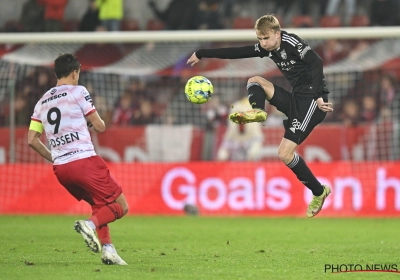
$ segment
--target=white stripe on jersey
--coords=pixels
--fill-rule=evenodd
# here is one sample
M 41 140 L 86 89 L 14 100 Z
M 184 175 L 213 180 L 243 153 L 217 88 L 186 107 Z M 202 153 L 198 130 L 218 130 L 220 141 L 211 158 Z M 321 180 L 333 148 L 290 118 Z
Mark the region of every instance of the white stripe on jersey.
M 317 105 L 316 101 L 312 100 L 311 104 L 304 120 L 300 128 L 300 130 L 305 131 L 306 128 L 317 106 Z
M 283 34 L 283 37 L 286 39 L 293 41 L 293 43 L 297 44 L 299 41 L 294 37 L 290 36 L 287 34 Z
M 288 42 L 290 44 L 294 47 L 295 47 L 295 44 L 292 42 L 283 38 L 282 37 L 282 41 Z
M 294 38 L 286 35 L 287 34 L 283 34 L 282 39 L 284 41 L 289 43 L 293 46 L 297 45 L 298 41 Z
M 79 159 L 85 158 L 96 155 L 92 142 L 85 117 L 96 110 L 92 102 L 90 95 L 85 87 L 81 86 L 64 85 L 53 88 L 46 92 L 36 105 L 31 119 L 38 120 L 42 122 L 47 138 L 51 148 L 52 158 L 55 164 L 64 164 Z

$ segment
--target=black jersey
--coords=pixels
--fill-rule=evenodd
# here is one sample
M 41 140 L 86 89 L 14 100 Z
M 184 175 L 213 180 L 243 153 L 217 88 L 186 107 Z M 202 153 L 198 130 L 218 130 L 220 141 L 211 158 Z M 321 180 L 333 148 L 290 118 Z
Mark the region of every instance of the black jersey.
M 281 72 L 289 82 L 292 87 L 293 93 L 300 94 L 311 95 L 316 99 L 324 94 L 328 94 L 329 92 L 326 86 L 323 70 L 323 64 L 322 60 L 314 50 L 303 40 L 296 35 L 288 33 L 285 31 L 281 30 L 281 43 L 279 48 L 274 51 L 268 51 L 262 48 L 259 43 L 250 46 L 214 49 L 202 49 L 196 52 L 196 56 L 200 59 L 204 57 L 209 58 L 234 59 L 254 57 L 268 57 L 274 61 Z

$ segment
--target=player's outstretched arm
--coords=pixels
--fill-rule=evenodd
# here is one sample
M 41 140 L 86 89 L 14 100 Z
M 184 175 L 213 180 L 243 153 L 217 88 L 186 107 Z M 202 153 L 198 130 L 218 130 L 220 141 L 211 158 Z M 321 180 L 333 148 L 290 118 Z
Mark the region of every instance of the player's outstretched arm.
M 94 112 L 86 117 L 88 121 L 93 127 L 96 132 L 104 132 L 106 127 L 104 122 L 99 115 L 97 111 Z
M 41 136 L 41 133 L 38 132 L 30 129 L 28 132 L 28 144 L 38 153 L 43 157 L 49 161 L 52 162 L 52 158 L 50 150 L 42 143 L 39 137 Z
M 188 59 L 187 64 L 191 64 L 191 66 L 193 66 L 199 62 L 200 60 L 201 59 L 197 58 L 196 53 L 193 53 L 191 57 Z

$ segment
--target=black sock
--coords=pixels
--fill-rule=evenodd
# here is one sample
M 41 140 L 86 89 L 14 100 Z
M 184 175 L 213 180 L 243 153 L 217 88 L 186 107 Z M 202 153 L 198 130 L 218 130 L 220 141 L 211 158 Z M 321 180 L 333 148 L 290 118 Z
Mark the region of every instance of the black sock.
M 296 175 L 299 180 L 308 188 L 311 190 L 314 196 L 320 196 L 323 192 L 323 188 L 321 184 L 316 178 L 308 167 L 305 162 L 300 156 L 295 153 L 294 159 L 287 165 Z
M 247 85 L 248 95 L 248 99 L 253 109 L 258 109 L 265 110 L 265 106 L 266 94 L 264 90 L 260 85 L 261 84 L 254 82 L 252 82 Z

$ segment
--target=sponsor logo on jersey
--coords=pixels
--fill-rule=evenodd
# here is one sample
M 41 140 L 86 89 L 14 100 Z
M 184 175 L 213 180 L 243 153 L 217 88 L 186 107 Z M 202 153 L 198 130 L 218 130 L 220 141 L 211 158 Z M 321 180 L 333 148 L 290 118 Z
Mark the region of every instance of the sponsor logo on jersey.
M 280 54 L 283 60 L 284 58 L 286 60 L 287 59 L 287 55 L 284 49 L 280 52 Z
M 255 43 L 255 51 L 261 52 L 260 51 L 258 42 L 256 45 Z
M 43 104 L 53 100 L 61 98 L 67 96 L 67 92 L 63 92 L 63 93 L 56 95 L 54 95 L 42 101 L 41 104 Z
M 57 92 L 57 89 L 52 89 L 50 92 L 51 96 L 52 95 L 56 92 Z
M 289 62 L 290 61 L 286 62 L 278 62 L 276 63 L 279 68 L 283 71 L 288 71 L 292 69 L 293 68 L 294 68 L 293 64 L 296 62 L 292 60 Z
M 84 97 L 86 101 L 92 104 L 92 107 L 94 107 L 94 105 L 90 95 L 88 91 L 85 90 L 81 92 Z
M 310 50 L 312 49 L 308 46 L 307 46 L 301 51 L 300 56 L 302 59 L 303 59 L 306 53 Z

